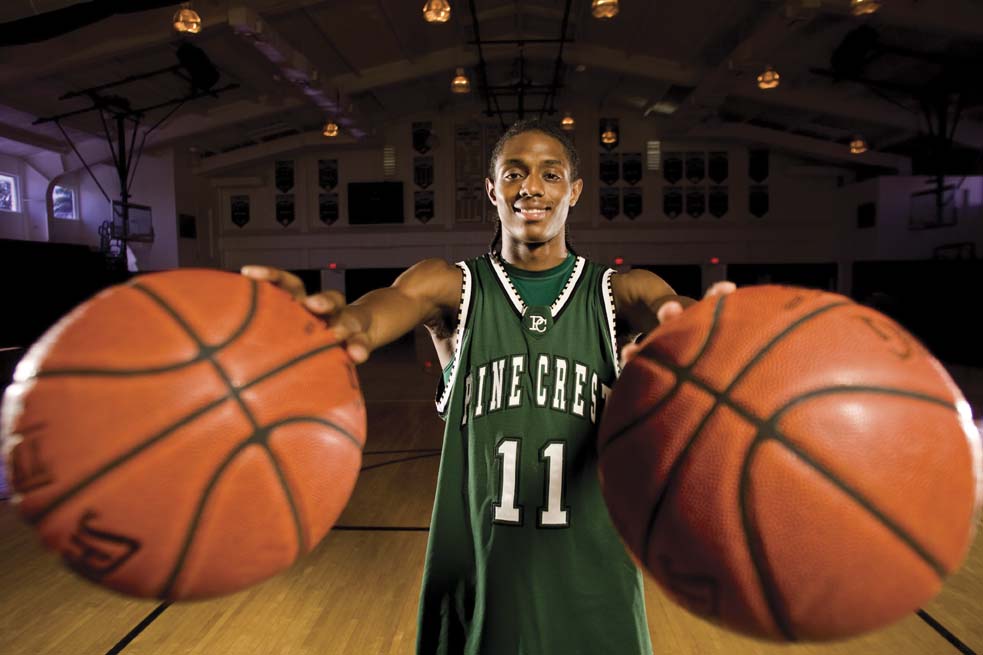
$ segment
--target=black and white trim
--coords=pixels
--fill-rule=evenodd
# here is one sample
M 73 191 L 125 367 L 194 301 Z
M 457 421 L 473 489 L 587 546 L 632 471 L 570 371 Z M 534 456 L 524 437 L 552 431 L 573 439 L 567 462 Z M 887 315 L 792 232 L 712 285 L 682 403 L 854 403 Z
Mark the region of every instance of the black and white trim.
M 550 308 L 554 321 L 560 315 L 579 284 L 586 266 L 586 259 L 578 256 L 571 274 L 556 300 Z
M 513 308 L 520 317 L 525 315 L 526 305 L 518 293 L 502 263 L 496 253 L 489 253 L 488 256 L 490 264 L 503 291 L 512 304 Z M 555 301 L 550 308 L 551 314 L 554 319 L 561 313 L 572 296 L 586 268 L 586 258 L 577 255 L 573 269 L 563 288 Z
M 614 269 L 606 269 L 602 276 L 601 283 L 601 291 L 609 332 L 611 352 L 614 364 L 616 378 L 620 377 L 621 369 L 618 353 L 616 329 L 616 309 L 612 285 L 612 280 L 615 273 Z
M 447 408 L 448 403 L 458 375 L 463 347 L 464 334 L 471 307 L 473 290 L 472 275 L 470 270 L 465 262 L 458 262 L 454 264 L 462 270 L 462 289 L 456 328 L 454 338 L 453 358 L 449 378 L 440 397 L 435 401 L 438 414 L 443 415 Z

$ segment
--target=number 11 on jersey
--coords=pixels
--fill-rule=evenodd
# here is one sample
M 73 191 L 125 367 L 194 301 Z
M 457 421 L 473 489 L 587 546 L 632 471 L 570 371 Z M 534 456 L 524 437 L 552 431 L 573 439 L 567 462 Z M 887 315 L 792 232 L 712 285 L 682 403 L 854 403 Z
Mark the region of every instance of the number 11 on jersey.
M 543 496 L 545 504 L 538 509 L 537 527 L 552 528 L 569 526 L 569 510 L 563 506 L 566 443 L 562 441 L 550 441 L 539 452 L 540 469 L 543 477 Z M 521 525 L 523 507 L 517 503 L 517 493 L 520 482 L 519 478 L 521 449 L 521 438 L 504 438 L 499 442 L 496 453 L 499 463 L 500 476 L 499 483 L 499 501 L 493 505 L 493 522 L 502 524 Z

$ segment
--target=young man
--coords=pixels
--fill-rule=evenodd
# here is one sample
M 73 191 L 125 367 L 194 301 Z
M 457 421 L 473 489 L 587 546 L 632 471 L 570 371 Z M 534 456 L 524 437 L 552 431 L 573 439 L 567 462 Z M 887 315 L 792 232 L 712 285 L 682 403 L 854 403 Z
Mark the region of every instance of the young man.
M 651 653 L 641 577 L 612 526 L 599 488 L 594 443 L 604 401 L 620 371 L 615 325 L 625 325 L 629 334 L 644 333 L 679 314 L 692 299 L 678 297 L 660 277 L 640 269 L 621 274 L 572 254 L 566 240 L 566 219 L 582 192 L 577 153 L 565 135 L 550 124 L 527 120 L 510 127 L 494 150 L 485 188 L 497 210 L 499 223 L 491 253 L 456 265 L 437 259 L 424 260 L 404 272 L 391 287 L 371 292 L 347 306 L 337 291 L 306 297 L 300 280 L 280 270 L 246 266 L 244 274 L 280 285 L 333 325 L 351 357 L 360 364 L 373 351 L 423 323 L 429 329 L 445 372 L 436 402 L 446 426 L 421 594 L 417 646 L 419 655 L 564 655 L 610 653 L 631 655 Z M 729 292 L 734 286 L 724 282 L 711 288 L 709 294 Z

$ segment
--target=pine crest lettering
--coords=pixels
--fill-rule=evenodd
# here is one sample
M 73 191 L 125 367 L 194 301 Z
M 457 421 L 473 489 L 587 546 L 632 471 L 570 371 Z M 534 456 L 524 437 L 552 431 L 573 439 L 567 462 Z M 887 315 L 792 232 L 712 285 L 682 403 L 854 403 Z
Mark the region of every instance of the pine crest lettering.
M 540 407 L 582 418 L 592 424 L 597 423 L 611 388 L 602 382 L 597 372 L 585 364 L 552 354 L 541 353 L 534 357 L 531 366 L 526 360 L 528 355 L 512 354 L 474 367 L 466 376 L 462 403 L 464 407 L 462 426 L 469 416 L 477 421 L 494 412 L 529 406 Z

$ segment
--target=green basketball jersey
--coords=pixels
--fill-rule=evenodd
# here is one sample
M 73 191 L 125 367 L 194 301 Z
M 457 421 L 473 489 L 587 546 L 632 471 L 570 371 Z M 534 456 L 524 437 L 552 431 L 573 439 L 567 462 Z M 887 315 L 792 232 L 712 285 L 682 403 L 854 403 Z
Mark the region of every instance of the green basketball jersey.
M 599 488 L 595 439 L 604 401 L 619 372 L 614 335 L 615 321 L 611 282 L 612 271 L 578 257 L 569 278 L 551 307 L 526 307 L 497 256 L 487 255 L 459 264 L 464 279 L 449 385 L 439 385 L 437 405 L 446 425 L 421 593 L 417 650 L 419 655 L 596 655 L 600 653 L 651 654 L 641 575 L 630 559 L 610 519 Z

